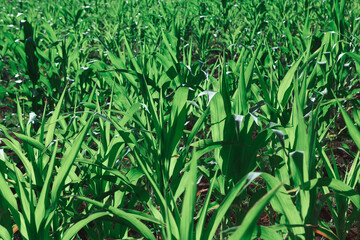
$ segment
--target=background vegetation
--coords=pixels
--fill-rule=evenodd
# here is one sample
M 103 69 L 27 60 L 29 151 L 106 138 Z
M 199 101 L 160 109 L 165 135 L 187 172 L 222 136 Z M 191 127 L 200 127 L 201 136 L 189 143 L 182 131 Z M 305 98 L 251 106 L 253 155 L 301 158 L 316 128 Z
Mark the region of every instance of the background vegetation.
M 2 0 L 0 10 L 0 146 L 0 238 L 5 239 L 258 239 L 359 239 L 360 219 L 359 159 L 360 135 L 359 85 L 360 62 L 360 5 L 358 1 L 334 0 L 271 1 L 183 0 L 170 1 L 138 0 L 118 1 L 106 0 L 22 1 Z

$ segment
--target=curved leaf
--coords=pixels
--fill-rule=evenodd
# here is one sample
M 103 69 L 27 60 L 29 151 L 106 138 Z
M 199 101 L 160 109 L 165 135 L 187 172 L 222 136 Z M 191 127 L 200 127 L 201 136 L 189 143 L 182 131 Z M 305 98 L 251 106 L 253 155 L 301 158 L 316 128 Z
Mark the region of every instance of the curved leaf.
M 229 240 L 246 239 L 250 240 L 252 236 L 257 221 L 263 209 L 270 199 L 275 195 L 282 185 L 281 182 L 280 184 L 274 188 L 273 188 L 266 194 L 257 202 L 255 204 L 249 211 L 246 215 L 242 223 L 237 230 L 233 233 L 229 239 Z
M 141 218 L 143 217 L 135 214 L 129 213 L 126 212 L 120 209 L 110 206 L 107 205 L 103 203 L 89 198 L 80 196 L 76 196 L 77 199 L 87 202 L 96 206 L 107 210 L 121 219 L 125 222 L 130 226 L 134 228 L 146 238 L 152 240 L 156 240 L 150 229 L 144 224 L 137 219 L 136 217 Z
M 92 221 L 104 216 L 109 215 L 109 213 L 107 212 L 98 212 L 100 213 L 95 213 L 90 215 L 84 219 L 80 220 L 80 221 L 73 225 L 67 230 L 62 238 L 64 240 L 69 240 L 73 238 L 82 228 Z
M 330 188 L 337 193 L 344 196 L 349 198 L 359 210 L 360 208 L 360 195 L 353 189 L 342 181 L 336 179 L 326 178 L 319 178 L 317 179 L 313 179 L 307 182 L 305 182 L 302 188 L 304 190 L 310 190 L 316 187 L 326 187 Z

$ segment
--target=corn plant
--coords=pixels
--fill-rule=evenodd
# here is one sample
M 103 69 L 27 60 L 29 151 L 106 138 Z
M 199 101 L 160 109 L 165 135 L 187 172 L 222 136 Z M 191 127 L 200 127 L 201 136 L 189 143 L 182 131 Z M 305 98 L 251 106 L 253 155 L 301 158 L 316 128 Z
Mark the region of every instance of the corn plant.
M 359 3 L 353 0 L 249 1 L 215 0 L 172 1 L 138 0 L 120 1 L 106 0 L 86 1 L 71 0 L 50 1 L 8 1 L 0 7 L 0 114 L 0 185 L 0 238 L 49 239 L 209 239 L 353 239 L 359 225 L 359 153 L 358 126 L 360 122 L 358 95 L 360 66 L 359 47 Z

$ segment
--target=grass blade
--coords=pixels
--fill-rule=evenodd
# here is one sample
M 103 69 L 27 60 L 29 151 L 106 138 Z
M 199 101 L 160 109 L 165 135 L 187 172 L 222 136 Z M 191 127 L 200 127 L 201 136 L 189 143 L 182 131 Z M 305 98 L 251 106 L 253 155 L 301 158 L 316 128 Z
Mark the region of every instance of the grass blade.
M 197 184 L 196 186 L 197 166 L 197 159 L 193 158 L 190 164 L 190 172 L 189 172 L 187 185 L 184 198 L 183 200 L 182 209 L 182 213 L 180 227 L 180 239 L 189 239 L 189 240 L 193 239 L 193 235 L 194 215 L 194 211 L 196 200 L 196 192 Z
M 71 167 L 75 161 L 76 157 L 92 123 L 94 117 L 92 116 L 88 121 L 87 125 L 83 127 L 79 135 L 75 140 L 71 147 L 65 154 L 63 158 L 62 163 L 58 171 L 58 174 L 55 176 L 51 195 L 51 201 L 53 205 L 56 205 L 59 198 L 64 184 Z
M 242 240 L 251 239 L 254 229 L 256 225 L 256 222 L 262 211 L 265 206 L 274 195 L 275 195 L 282 185 L 283 184 L 279 184 L 277 187 L 273 188 L 266 194 L 257 202 L 255 204 L 249 211 L 246 215 L 242 223 L 236 231 L 230 236 L 229 240 L 235 240 L 240 239 Z
M 73 238 L 82 228 L 92 221 L 93 221 L 104 216 L 106 216 L 110 214 L 106 212 L 101 212 L 97 213 L 91 214 L 84 219 L 80 220 L 80 221 L 73 225 L 67 230 L 62 238 L 64 240 L 69 240 Z
M 137 219 L 135 214 L 128 213 L 120 209 L 110 206 L 107 205 L 101 202 L 85 197 L 80 196 L 76 196 L 77 199 L 87 202 L 101 208 L 105 209 L 115 215 L 121 219 L 130 226 L 134 228 L 140 232 L 146 239 L 156 240 L 154 236 L 148 227 Z

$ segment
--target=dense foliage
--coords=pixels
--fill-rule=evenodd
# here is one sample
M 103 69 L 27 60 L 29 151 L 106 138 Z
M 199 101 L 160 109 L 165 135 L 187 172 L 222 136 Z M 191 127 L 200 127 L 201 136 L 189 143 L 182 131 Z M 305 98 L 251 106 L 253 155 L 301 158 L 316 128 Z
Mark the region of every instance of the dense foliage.
M 299 1 L 231 0 L 158 0 L 47 0 L 0 0 L 0 207 L 0 238 L 5 239 L 198 239 L 354 239 L 360 228 L 359 148 L 360 144 L 359 76 L 360 70 L 360 3 L 354 0 L 303 0 Z

